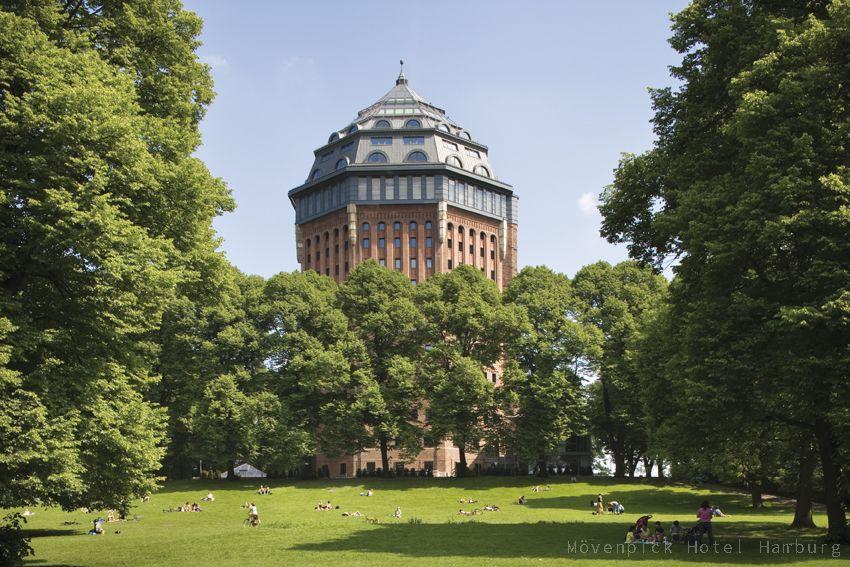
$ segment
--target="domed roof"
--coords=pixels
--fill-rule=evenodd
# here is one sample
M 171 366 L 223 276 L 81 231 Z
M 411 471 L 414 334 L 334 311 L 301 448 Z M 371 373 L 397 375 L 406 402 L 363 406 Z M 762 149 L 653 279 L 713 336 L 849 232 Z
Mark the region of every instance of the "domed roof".
M 350 166 L 382 165 L 403 167 L 419 164 L 442 164 L 461 169 L 481 177 L 494 179 L 486 146 L 474 140 L 468 132 L 447 116 L 446 111 L 431 103 L 411 87 L 402 69 L 391 89 L 377 101 L 358 112 L 357 116 L 348 126 L 331 134 L 328 143 L 315 151 L 315 158 L 308 175 L 308 182 L 316 182 Z

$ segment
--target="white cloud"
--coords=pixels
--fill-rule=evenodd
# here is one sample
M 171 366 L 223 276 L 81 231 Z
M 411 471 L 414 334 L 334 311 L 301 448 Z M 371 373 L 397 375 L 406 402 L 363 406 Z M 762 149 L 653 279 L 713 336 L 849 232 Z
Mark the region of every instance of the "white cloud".
M 213 69 L 218 68 L 224 68 L 228 66 L 228 62 L 226 58 L 218 55 L 200 55 L 200 61 L 207 64 Z
M 596 195 L 590 192 L 586 192 L 581 195 L 577 201 L 579 208 L 583 214 L 591 215 L 596 213 L 598 204 Z

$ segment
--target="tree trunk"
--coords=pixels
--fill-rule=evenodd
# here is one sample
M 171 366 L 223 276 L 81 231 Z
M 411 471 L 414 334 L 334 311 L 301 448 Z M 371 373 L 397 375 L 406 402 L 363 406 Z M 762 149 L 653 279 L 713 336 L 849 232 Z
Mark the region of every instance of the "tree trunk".
M 238 475 L 234 472 L 235 466 L 235 460 L 228 460 L 227 480 L 234 481 L 239 480 Z
M 629 461 L 629 466 L 628 475 L 630 479 L 634 479 L 637 465 L 639 461 L 636 457 L 632 457 Z
M 813 521 L 812 498 L 812 494 L 813 490 L 812 483 L 814 471 L 817 463 L 816 454 L 808 439 L 801 445 L 801 452 L 799 462 L 799 472 L 795 508 L 795 515 L 790 527 L 795 528 L 812 528 L 816 526 Z
M 664 468 L 664 463 L 663 459 L 659 458 L 656 460 L 657 468 L 657 475 L 658 479 L 663 480 L 666 478 L 663 466 Z
M 538 476 L 543 477 L 548 477 L 549 475 L 547 463 L 547 460 L 545 456 L 541 456 L 538 460 Z
M 380 443 L 381 458 L 382 466 L 382 476 L 389 476 L 388 442 L 387 436 L 382 434 L 379 439 Z
M 815 436 L 817 440 L 821 463 L 824 491 L 824 498 L 827 510 L 828 524 L 826 541 L 832 543 L 850 543 L 850 534 L 847 526 L 846 511 L 844 507 L 841 476 L 841 470 L 836 457 L 838 449 L 838 444 L 828 423 L 820 419 L 815 422 Z
M 614 476 L 617 478 L 624 478 L 626 475 L 626 468 L 625 457 L 622 451 L 616 450 L 612 452 L 613 454 L 615 469 Z
M 457 477 L 463 477 L 467 476 L 467 468 L 466 453 L 464 447 L 461 445 L 459 448 L 459 461 L 457 473 Z
M 762 488 L 761 481 L 758 477 L 753 476 L 749 482 L 752 508 L 759 508 L 763 507 Z
M 643 462 L 645 470 L 645 479 L 652 479 L 652 468 L 654 464 L 653 460 L 644 457 Z

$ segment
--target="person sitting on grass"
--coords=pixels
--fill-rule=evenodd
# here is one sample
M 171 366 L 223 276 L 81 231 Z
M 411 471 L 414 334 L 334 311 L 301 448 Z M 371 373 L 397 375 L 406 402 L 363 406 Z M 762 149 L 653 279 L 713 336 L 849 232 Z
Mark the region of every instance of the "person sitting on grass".
M 212 493 L 210 492 L 209 492 L 206 497 L 202 499 L 202 501 L 209 502 L 213 502 L 215 499 Z
M 634 543 L 635 537 L 634 528 L 633 524 L 632 526 L 629 526 L 625 539 L 625 543 Z
M 193 503 L 192 506 L 192 512 L 200 512 L 202 511 L 201 508 L 198 503 Z
M 537 493 L 541 491 L 540 486 L 539 486 L 536 485 L 531 488 L 532 493 Z
M 362 496 L 370 497 L 374 494 L 373 493 L 372 489 L 368 489 L 368 490 L 364 492 L 360 492 L 359 495 Z
M 719 507 L 715 505 L 711 507 L 712 515 L 715 517 L 726 517 L 729 515 L 724 514 Z
M 93 529 L 88 532 L 89 535 L 104 535 L 103 524 L 107 521 L 100 517 L 93 521 Z
M 642 542 L 648 542 L 652 541 L 652 536 L 649 529 L 648 524 L 644 524 L 640 530 L 638 534 L 638 539 Z
M 671 541 L 678 543 L 681 539 L 681 529 L 679 521 L 675 520 L 672 524 L 670 532 Z
M 401 518 L 402 514 L 401 508 L 397 506 L 393 515 L 393 517 L 397 518 Z
M 665 540 L 664 534 L 664 530 L 662 525 L 660 521 L 655 521 L 655 531 L 653 536 L 653 540 L 657 543 L 661 543 Z

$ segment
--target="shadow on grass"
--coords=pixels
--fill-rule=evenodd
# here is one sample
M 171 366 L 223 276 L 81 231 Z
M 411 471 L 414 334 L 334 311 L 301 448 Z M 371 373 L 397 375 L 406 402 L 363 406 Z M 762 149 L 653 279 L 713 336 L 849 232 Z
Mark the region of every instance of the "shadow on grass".
M 631 548 L 621 545 L 625 530 L 616 526 L 590 525 L 579 523 L 491 524 L 472 521 L 462 521 L 445 524 L 388 524 L 360 530 L 334 540 L 296 545 L 292 549 L 319 554 L 333 552 L 391 553 L 413 558 L 439 558 L 454 557 L 481 558 L 573 559 L 608 561 L 622 559 L 657 561 L 665 557 L 683 561 L 697 561 L 704 562 L 712 560 L 736 563 L 783 563 L 800 561 L 803 557 L 794 554 L 778 555 L 759 553 L 759 540 L 766 538 L 776 541 L 776 530 L 755 524 L 735 523 L 735 534 L 724 535 L 721 530 L 716 530 L 717 542 L 732 544 L 732 552 L 693 553 L 683 544 L 672 545 L 670 553 L 665 553 L 661 545 L 654 554 L 650 546 L 635 546 Z M 814 543 L 818 534 L 812 533 L 798 538 Z M 597 547 L 583 554 L 581 544 Z M 823 557 L 830 558 L 830 547 L 823 552 Z M 794 541 L 794 536 L 788 538 L 787 533 L 783 541 Z M 601 547 L 606 544 L 613 545 L 608 551 Z
M 728 492 L 728 489 L 719 489 L 716 495 L 707 496 L 685 492 L 659 486 L 654 488 L 619 489 L 610 493 L 603 492 L 603 498 L 606 504 L 614 499 L 624 506 L 627 514 L 681 514 L 683 510 L 693 510 L 693 517 L 702 502 L 707 499 L 713 504 L 719 506 L 722 510 L 751 514 L 772 514 L 786 512 L 794 506 L 776 505 L 756 510 L 747 507 L 748 499 L 744 496 Z M 586 510 L 590 513 L 594 510 L 598 492 L 579 495 L 548 497 L 546 492 L 527 495 L 527 504 L 528 508 Z
M 78 535 L 85 533 L 83 530 L 67 528 L 69 529 L 25 529 L 23 531 L 25 537 L 31 538 L 52 537 Z

